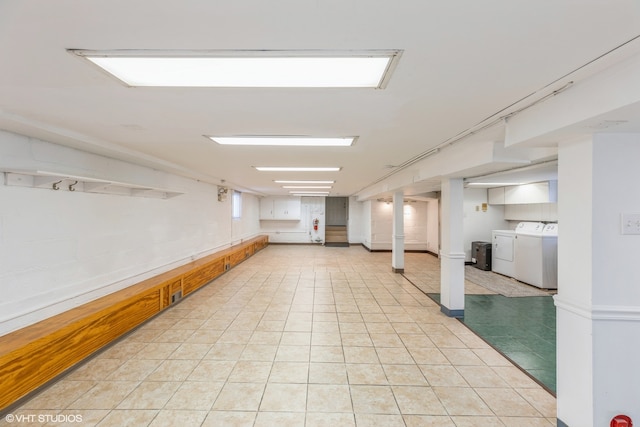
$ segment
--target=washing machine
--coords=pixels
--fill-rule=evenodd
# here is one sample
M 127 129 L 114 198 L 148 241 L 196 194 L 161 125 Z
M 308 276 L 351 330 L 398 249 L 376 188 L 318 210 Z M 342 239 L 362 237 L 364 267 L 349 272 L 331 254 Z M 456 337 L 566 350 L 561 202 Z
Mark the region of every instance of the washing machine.
M 549 224 L 549 228 L 542 223 L 535 222 L 520 222 L 516 228 L 515 245 L 515 278 L 520 281 L 540 288 L 551 289 L 557 288 L 557 224 Z
M 515 277 L 515 230 L 492 230 L 492 262 L 491 267 L 492 271 L 509 277 Z
M 557 267 L 558 262 L 557 247 L 558 225 L 557 223 L 550 223 L 544 227 L 542 235 L 542 267 L 543 271 L 542 276 L 542 288 L 549 289 L 557 289 L 558 278 Z

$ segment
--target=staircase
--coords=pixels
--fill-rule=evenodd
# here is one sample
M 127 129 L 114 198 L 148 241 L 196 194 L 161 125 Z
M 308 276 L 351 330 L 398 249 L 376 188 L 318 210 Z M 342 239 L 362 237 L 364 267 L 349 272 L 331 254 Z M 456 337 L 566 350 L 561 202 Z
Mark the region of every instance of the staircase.
M 347 230 L 346 226 L 331 226 L 327 225 L 325 229 L 325 246 L 338 247 L 349 247 Z

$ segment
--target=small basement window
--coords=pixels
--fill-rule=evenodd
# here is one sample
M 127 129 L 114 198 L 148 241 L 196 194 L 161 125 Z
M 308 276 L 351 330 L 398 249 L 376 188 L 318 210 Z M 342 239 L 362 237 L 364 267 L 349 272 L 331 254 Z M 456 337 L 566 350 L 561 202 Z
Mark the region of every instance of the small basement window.
M 232 196 L 232 218 L 235 219 L 239 219 L 241 218 L 242 208 L 242 193 L 234 190 Z

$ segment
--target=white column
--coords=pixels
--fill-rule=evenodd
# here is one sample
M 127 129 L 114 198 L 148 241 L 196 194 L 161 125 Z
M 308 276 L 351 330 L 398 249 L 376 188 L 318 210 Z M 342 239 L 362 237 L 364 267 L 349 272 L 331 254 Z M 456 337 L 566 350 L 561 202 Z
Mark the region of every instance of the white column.
M 441 276 L 441 311 L 451 317 L 462 317 L 464 313 L 464 271 L 465 259 L 463 231 L 463 180 L 458 178 L 443 178 L 441 185 L 442 194 L 441 199 L 441 249 L 440 254 Z
M 640 134 L 601 134 L 559 146 L 559 182 L 558 293 L 555 299 L 557 310 L 557 417 L 559 426 L 608 426 L 615 415 L 622 414 L 630 416 L 635 424 L 640 422 L 640 372 L 638 368 L 640 349 L 640 234 L 626 234 L 624 214 L 640 213 L 640 169 L 637 164 L 640 157 Z M 634 218 L 630 224 L 630 231 L 640 233 Z
M 403 192 L 396 192 L 393 196 L 393 222 L 392 245 L 392 271 L 398 273 L 404 273 L 404 196 Z

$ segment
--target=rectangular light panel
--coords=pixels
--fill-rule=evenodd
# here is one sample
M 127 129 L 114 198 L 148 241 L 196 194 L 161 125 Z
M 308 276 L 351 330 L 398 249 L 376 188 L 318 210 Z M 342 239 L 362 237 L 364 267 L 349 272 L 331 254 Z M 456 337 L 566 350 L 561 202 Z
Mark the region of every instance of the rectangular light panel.
M 255 169 L 259 171 L 276 172 L 331 172 L 340 171 L 341 167 L 270 167 L 256 166 Z
M 386 83 L 393 60 L 399 57 L 400 51 L 339 51 L 335 52 L 291 51 L 159 51 L 152 50 L 132 51 L 104 51 L 70 50 L 77 55 L 82 56 L 129 86 L 174 87 L 262 87 L 285 88 L 380 88 Z
M 298 186 L 290 185 L 285 185 L 281 188 L 288 189 L 294 189 L 298 190 L 309 189 L 330 189 L 333 187 L 331 186 L 325 186 L 319 185 L 315 186 L 311 185 Z
M 311 185 L 324 184 L 333 184 L 336 182 L 333 180 L 274 180 L 275 183 L 284 184 L 307 184 Z
M 224 145 L 238 145 L 261 146 L 350 146 L 355 142 L 355 137 L 330 137 L 332 138 L 316 137 L 288 136 L 243 136 L 223 137 L 209 136 L 210 139 L 219 144 Z
M 301 192 L 303 191 L 290 191 L 289 193 L 293 195 L 327 195 L 331 193 L 329 192 L 321 192 L 307 191 Z
M 490 182 L 470 182 L 466 184 L 468 185 L 466 186 L 480 186 L 495 187 L 508 186 L 523 185 L 523 183 L 505 182 L 506 183 Z

